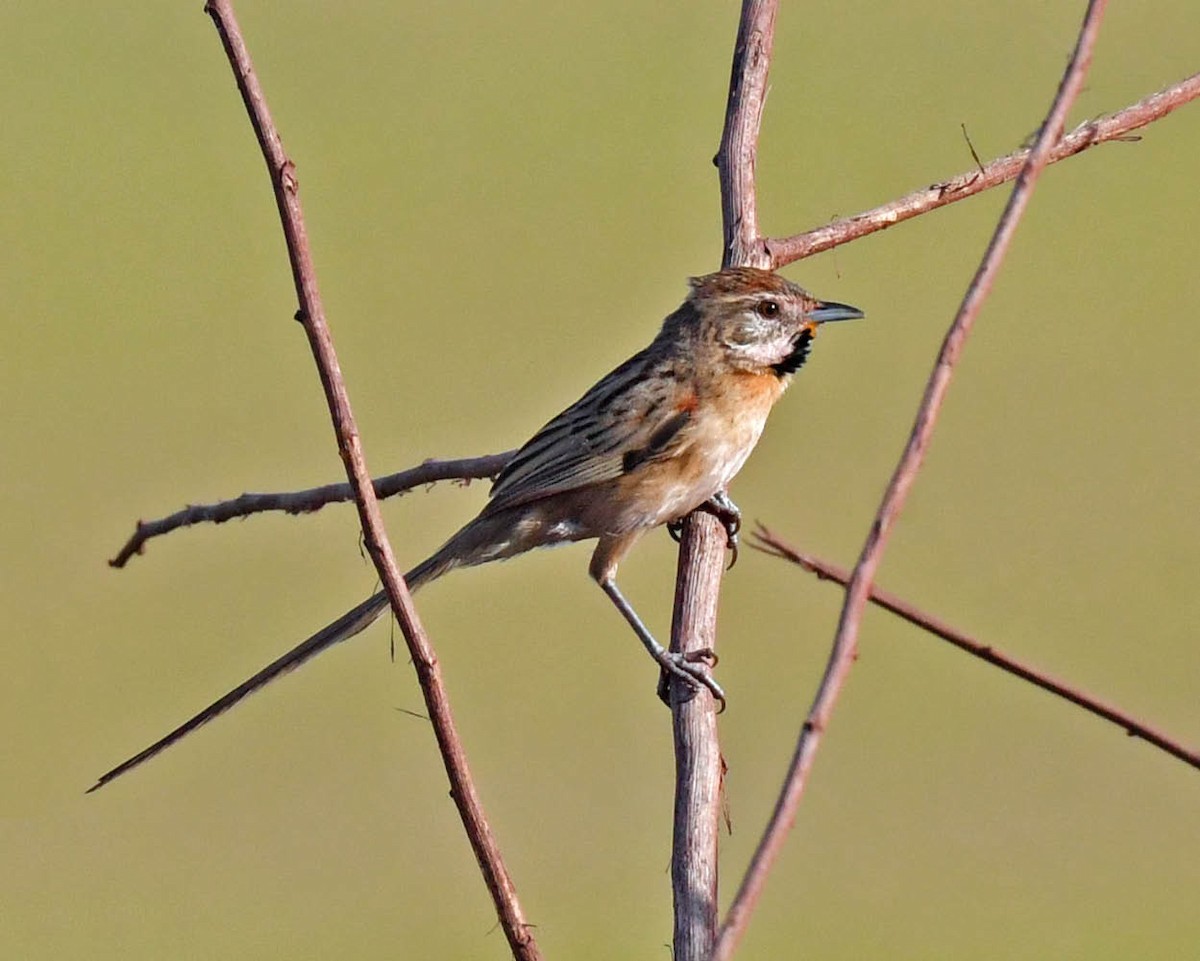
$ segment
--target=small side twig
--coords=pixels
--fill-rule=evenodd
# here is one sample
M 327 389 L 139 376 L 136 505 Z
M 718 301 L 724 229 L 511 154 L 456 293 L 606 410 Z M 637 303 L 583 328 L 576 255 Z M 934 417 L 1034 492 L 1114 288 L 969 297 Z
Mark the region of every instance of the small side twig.
M 349 483 L 337 483 L 292 492 L 270 493 L 245 493 L 236 498 L 210 504 L 191 505 L 165 517 L 150 521 L 139 521 L 133 534 L 108 564 L 121 569 L 131 558 L 144 552 L 145 544 L 151 539 L 184 527 L 205 523 L 221 524 L 230 520 L 267 512 L 282 512 L 294 515 L 314 512 L 329 504 L 353 500 L 353 491 Z M 514 450 L 501 453 L 453 460 L 428 460 L 415 467 L 375 479 L 373 483 L 376 498 L 382 499 L 401 494 L 414 488 L 448 480 L 464 481 L 494 478 L 513 455 Z
M 1014 179 L 1025 166 L 1031 151 L 1022 149 L 877 207 L 786 238 L 769 238 L 760 242 L 772 268 L 778 268 L 894 225 L 930 211 L 967 198 Z M 1200 96 L 1200 77 L 1198 73 L 1149 95 L 1116 113 L 1085 122 L 1060 139 L 1052 148 L 1046 162 L 1053 163 L 1066 159 L 1104 142 L 1130 140 L 1129 133 L 1155 121 Z
M 236 81 L 266 161 L 281 218 L 303 323 L 321 378 L 343 462 L 353 491 L 367 548 L 382 581 L 410 651 L 455 802 L 514 957 L 534 961 L 541 956 L 484 813 L 451 712 L 437 657 L 424 631 L 388 541 L 319 295 L 300 204 L 294 165 L 287 156 L 274 125 L 229 0 L 208 0 L 204 8 L 213 20 L 235 74 Z
M 1070 61 L 1034 145 L 1019 176 L 984 255 L 943 342 L 904 451 L 890 481 L 850 579 L 825 673 L 800 733 L 781 794 L 720 931 L 711 961 L 728 961 L 743 936 L 768 875 L 793 822 L 822 736 L 856 655 L 859 627 L 873 580 L 889 538 L 921 466 L 958 359 L 981 308 L 988 295 L 1037 180 L 1063 128 L 1067 114 L 1082 87 L 1107 0 L 1090 0 Z
M 966 124 L 961 122 L 960 127 L 965 141 L 978 170 L 981 175 L 986 175 L 983 164 L 967 130 Z
M 1128 736 L 1141 739 L 1200 770 L 1200 753 L 1122 710 L 999 650 L 990 644 L 985 644 L 894 594 L 873 585 L 867 600 L 947 642 L 959 649 L 1022 679 L 1122 728 Z M 765 553 L 793 563 L 821 579 L 847 586 L 850 581 L 850 571 L 812 555 L 801 552 L 761 524 L 752 535 L 751 545 Z

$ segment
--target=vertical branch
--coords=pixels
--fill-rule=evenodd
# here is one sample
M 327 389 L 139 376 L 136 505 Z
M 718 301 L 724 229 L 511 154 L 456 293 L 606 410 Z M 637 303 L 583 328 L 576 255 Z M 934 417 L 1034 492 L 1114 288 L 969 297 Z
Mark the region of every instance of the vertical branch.
M 723 767 L 711 695 L 697 693 L 684 704 L 677 699 L 682 685 L 672 684 L 672 702 L 676 780 L 671 872 L 674 900 L 674 958 L 698 961 L 710 957 L 717 929 L 718 832 Z M 687 638 L 689 650 L 715 647 L 717 599 L 728 535 L 714 517 L 703 515 L 688 536 L 682 537 L 677 570 L 674 637 Z M 703 562 L 710 557 L 718 559 L 715 565 Z
M 930 377 L 907 444 L 878 509 L 848 586 L 826 671 L 799 736 L 787 777 L 769 824 L 724 923 L 712 960 L 727 961 L 740 941 L 769 872 L 792 824 L 819 744 L 852 663 L 857 658 L 857 638 L 861 620 L 884 549 L 921 466 L 957 361 L 979 312 L 990 291 L 1037 180 L 1062 132 L 1067 114 L 1082 87 L 1107 0 L 1090 0 L 1071 58 L 1039 134 L 1014 187 L 1004 211 L 947 334 Z
M 300 308 L 296 318 L 303 323 L 320 375 L 341 455 L 353 493 L 368 552 L 379 574 L 410 652 L 451 786 L 451 792 L 515 958 L 534 961 L 540 957 L 476 791 L 451 711 L 437 658 L 421 624 L 387 538 L 323 308 L 312 262 L 300 203 L 294 165 L 287 155 L 274 125 L 229 0 L 208 0 L 204 8 L 213 20 L 236 76 L 236 81 L 267 164 L 284 231 Z
M 720 181 L 724 246 L 722 266 L 750 266 L 769 269 L 772 265 L 758 232 L 756 188 L 757 151 L 762 117 L 768 92 L 768 76 L 773 47 L 777 0 L 744 0 L 735 47 L 724 130 L 716 160 Z
M 674 957 L 679 961 L 701 961 L 710 957 L 715 938 L 718 883 L 718 831 L 722 766 L 713 698 L 705 691 L 684 702 L 672 702 L 676 767 L 676 781 L 672 868 L 674 907 Z M 755 168 L 759 131 L 767 90 L 767 76 L 772 51 L 777 0 L 744 0 L 733 59 L 725 125 L 717 158 L 723 214 L 723 266 L 769 266 L 758 232 L 755 193 Z M 725 559 L 726 535 L 719 521 L 707 512 L 695 512 L 685 520 L 678 565 L 671 649 L 690 654 L 714 648 L 719 588 Z

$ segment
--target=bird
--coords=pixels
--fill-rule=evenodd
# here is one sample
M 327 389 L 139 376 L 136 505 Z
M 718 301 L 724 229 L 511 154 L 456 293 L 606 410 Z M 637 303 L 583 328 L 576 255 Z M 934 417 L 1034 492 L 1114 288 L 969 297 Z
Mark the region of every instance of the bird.
M 820 324 L 864 317 L 857 307 L 819 299 L 773 271 L 735 266 L 689 280 L 690 292 L 680 307 L 666 317 L 654 341 L 613 370 L 534 434 L 497 474 L 484 509 L 433 554 L 404 575 L 411 592 L 453 570 L 509 558 L 534 548 L 597 539 L 588 572 L 618 609 L 666 677 L 680 678 L 692 690 L 706 687 L 723 706 L 725 693 L 712 677 L 707 658 L 687 657 L 659 645 L 616 584 L 618 564 L 645 533 L 664 524 L 675 533 L 684 516 L 701 507 L 713 511 L 722 522 L 734 549 L 740 514 L 726 491 L 759 440 L 768 415 L 808 356 Z M 142 751 L 101 776 L 88 794 L 140 765 L 262 687 L 326 649 L 359 633 L 390 608 L 385 592 L 379 591 L 286 653 Z

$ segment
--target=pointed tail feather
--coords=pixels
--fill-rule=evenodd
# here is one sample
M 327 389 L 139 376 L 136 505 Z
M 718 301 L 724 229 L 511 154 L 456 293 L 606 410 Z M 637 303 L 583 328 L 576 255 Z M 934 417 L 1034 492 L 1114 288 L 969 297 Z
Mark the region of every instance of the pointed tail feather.
M 103 775 L 86 793 L 91 793 L 132 769 L 154 757 L 184 737 L 226 711 L 248 696 L 282 675 L 300 666 L 324 650 L 361 632 L 389 609 L 389 603 L 385 592 L 380 591 L 298 645 L 145 749 Z M 409 572 L 405 580 L 412 591 L 449 570 L 454 564 L 443 559 L 441 551 Z

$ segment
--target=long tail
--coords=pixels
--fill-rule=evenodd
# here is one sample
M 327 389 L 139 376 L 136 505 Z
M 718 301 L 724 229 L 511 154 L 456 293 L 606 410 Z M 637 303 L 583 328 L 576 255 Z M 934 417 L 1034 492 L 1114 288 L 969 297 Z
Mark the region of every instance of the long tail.
M 390 607 L 385 593 L 381 590 L 274 661 L 151 745 L 101 776 L 87 793 L 94 791 L 157 755 L 173 744 L 226 711 L 248 696 L 282 675 L 298 667 L 326 649 L 359 633 L 381 616 Z M 447 560 L 443 549 L 407 574 L 406 579 L 409 589 L 413 591 L 444 573 L 457 564 Z

